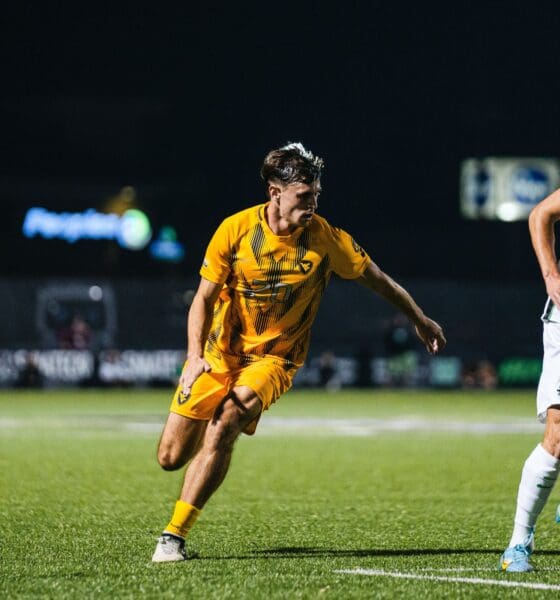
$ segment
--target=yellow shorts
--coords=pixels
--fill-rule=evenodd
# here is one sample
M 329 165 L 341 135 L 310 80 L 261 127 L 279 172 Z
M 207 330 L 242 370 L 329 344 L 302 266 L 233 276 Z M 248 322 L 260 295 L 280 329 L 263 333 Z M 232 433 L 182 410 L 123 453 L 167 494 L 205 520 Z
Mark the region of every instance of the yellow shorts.
M 210 420 L 219 404 L 235 387 L 246 386 L 253 390 L 259 398 L 262 404 L 262 411 L 267 410 L 279 397 L 290 389 L 295 370 L 287 371 L 272 360 L 266 357 L 245 367 L 222 372 L 214 370 L 203 374 L 194 382 L 189 398 L 185 397 L 179 384 L 171 401 L 170 411 L 195 420 Z M 248 434 L 255 433 L 258 418 L 247 426 L 244 432 Z

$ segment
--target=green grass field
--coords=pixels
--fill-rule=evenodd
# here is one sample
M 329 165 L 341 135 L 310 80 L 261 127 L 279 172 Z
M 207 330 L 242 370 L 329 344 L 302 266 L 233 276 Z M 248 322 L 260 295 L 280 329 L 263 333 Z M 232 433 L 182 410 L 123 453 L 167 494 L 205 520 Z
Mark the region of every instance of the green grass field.
M 5 391 L 0 394 L 0 598 L 459 598 L 558 597 L 560 586 L 560 527 L 553 522 L 558 495 L 552 497 L 539 522 L 534 574 L 506 576 L 496 570 L 498 559 L 509 538 L 520 471 L 526 457 L 542 437 L 535 422 L 533 391 L 496 393 L 381 391 L 327 393 L 292 391 L 263 417 L 256 436 L 240 438 L 228 478 L 207 506 L 187 542 L 194 559 L 182 564 L 152 564 L 150 560 L 158 535 L 169 518 L 183 474 L 162 472 L 155 461 L 155 449 L 171 395 L 163 391 L 116 391 L 94 390 L 32 393 Z M 503 587 L 492 582 L 512 582 L 514 587 Z M 534 589 L 541 584 L 559 589 Z

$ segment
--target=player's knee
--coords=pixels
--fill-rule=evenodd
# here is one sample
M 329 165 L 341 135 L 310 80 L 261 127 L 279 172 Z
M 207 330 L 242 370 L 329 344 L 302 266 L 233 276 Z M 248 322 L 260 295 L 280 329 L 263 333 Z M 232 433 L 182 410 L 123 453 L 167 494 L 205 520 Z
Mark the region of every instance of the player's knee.
M 560 435 L 552 435 L 548 434 L 545 438 L 542 445 L 546 451 L 557 459 L 560 459 Z
M 550 408 L 547 413 L 547 421 L 545 431 L 544 439 L 542 444 L 546 451 L 558 459 L 560 456 L 560 408 L 555 406 Z
M 167 471 L 171 471 L 176 470 L 182 467 L 186 462 L 181 454 L 175 450 L 171 447 L 159 447 L 157 455 L 157 459 L 159 464 L 163 469 Z

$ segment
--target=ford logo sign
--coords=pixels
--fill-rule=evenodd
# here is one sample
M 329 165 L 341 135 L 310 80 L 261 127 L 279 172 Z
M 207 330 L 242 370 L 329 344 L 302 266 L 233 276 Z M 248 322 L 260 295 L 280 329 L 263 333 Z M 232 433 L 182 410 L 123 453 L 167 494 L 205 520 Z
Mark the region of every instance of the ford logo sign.
M 544 170 L 534 167 L 519 167 L 512 173 L 511 184 L 511 190 L 514 197 L 519 203 L 532 205 L 536 204 L 546 197 L 550 191 L 550 180 L 548 175 Z

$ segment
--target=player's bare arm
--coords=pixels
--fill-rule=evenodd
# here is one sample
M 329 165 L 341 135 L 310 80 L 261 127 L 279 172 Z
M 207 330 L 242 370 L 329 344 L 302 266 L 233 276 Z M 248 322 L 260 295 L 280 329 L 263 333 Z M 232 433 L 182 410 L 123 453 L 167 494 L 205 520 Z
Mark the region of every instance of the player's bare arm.
M 440 325 L 426 316 L 407 291 L 379 268 L 372 260 L 357 282 L 372 290 L 399 309 L 414 323 L 416 332 L 430 354 L 436 354 L 446 346 L 446 339 Z
M 217 284 L 202 278 L 190 308 L 188 318 L 188 341 L 187 362 L 181 376 L 180 381 L 184 394 L 188 396 L 193 384 L 202 373 L 210 371 L 210 366 L 204 357 L 204 349 L 211 325 L 215 303 L 222 288 L 221 284 Z
M 529 218 L 529 225 L 531 240 L 542 274 L 548 294 L 556 306 L 560 308 L 560 274 L 557 264 L 557 258 L 555 254 L 555 223 L 560 220 L 560 190 L 556 190 L 536 206 L 532 211 Z

